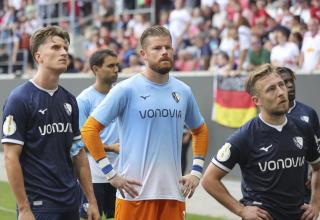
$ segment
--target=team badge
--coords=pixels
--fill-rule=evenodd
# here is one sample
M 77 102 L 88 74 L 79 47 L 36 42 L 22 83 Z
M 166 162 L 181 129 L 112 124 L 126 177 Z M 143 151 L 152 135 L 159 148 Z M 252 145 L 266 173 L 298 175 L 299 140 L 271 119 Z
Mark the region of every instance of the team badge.
M 231 144 L 229 143 L 225 143 L 220 149 L 217 154 L 217 159 L 221 162 L 227 161 L 230 157 L 231 153 L 230 148 L 231 148 Z
M 306 122 L 309 123 L 309 117 L 307 116 L 301 116 L 300 118 L 301 120 Z
M 13 135 L 16 131 L 16 124 L 14 120 L 12 115 L 8 115 L 5 120 L 3 126 L 3 134 L 7 136 Z
M 71 115 L 72 111 L 72 106 L 68 103 L 64 103 L 64 107 L 67 114 L 70 115 Z
M 178 103 L 179 102 L 181 98 L 179 93 L 177 92 L 172 92 L 172 96 L 174 100 Z
M 297 137 L 299 136 L 293 138 L 293 140 L 294 144 L 300 149 L 304 148 L 303 147 L 303 138 L 301 137 Z

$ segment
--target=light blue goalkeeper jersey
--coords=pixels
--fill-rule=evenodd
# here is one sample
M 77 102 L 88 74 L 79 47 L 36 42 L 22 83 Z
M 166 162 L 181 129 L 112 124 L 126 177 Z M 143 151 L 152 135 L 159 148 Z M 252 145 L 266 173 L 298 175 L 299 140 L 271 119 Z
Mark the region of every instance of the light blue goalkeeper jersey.
M 95 108 L 99 105 L 106 95 L 101 93 L 97 91 L 93 85 L 92 85 L 81 92 L 77 98 L 77 101 L 79 109 L 79 124 L 80 128 L 81 128 L 89 116 Z M 114 121 L 100 133 L 100 137 L 103 143 L 107 145 L 119 143 L 118 127 L 116 122 Z M 91 155 L 87 153 L 91 171 L 92 177 L 92 183 L 106 183 L 107 181 L 105 176 Z M 115 169 L 117 169 L 118 163 L 118 154 L 111 152 L 107 152 L 108 158 L 112 164 Z
M 119 127 L 120 149 L 118 173 L 124 177 L 139 180 L 142 184 L 139 192 L 139 196 L 134 199 L 127 194 L 125 196 L 125 200 L 170 199 L 184 201 L 179 182 L 182 176 L 181 171 L 181 146 L 184 123 L 191 129 L 200 127 L 204 122 L 204 120 L 189 86 L 173 77 L 170 76 L 168 82 L 161 84 L 157 84 L 147 80 L 142 74 L 138 74 L 130 78 L 121 82 L 113 88 L 102 102 L 93 112 L 91 116 L 101 123 L 107 126 L 117 117 Z

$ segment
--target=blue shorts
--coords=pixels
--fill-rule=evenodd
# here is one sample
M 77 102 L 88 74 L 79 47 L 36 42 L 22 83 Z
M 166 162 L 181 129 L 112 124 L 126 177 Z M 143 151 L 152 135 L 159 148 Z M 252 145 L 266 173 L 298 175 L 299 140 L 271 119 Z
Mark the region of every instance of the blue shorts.
M 111 184 L 107 183 L 93 183 L 93 187 L 95 196 L 97 201 L 99 212 L 102 218 L 103 212 L 107 219 L 108 218 L 113 218 L 114 216 L 115 210 L 116 190 Z M 80 216 L 83 218 L 87 218 L 87 214 L 85 209 L 86 203 L 87 205 L 87 200 L 83 192 L 82 195 L 80 211 Z

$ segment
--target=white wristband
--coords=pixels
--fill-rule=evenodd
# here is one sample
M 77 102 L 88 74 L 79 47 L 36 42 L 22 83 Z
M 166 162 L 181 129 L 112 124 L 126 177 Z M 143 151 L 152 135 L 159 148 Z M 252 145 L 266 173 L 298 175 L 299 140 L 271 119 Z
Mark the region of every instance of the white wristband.
M 106 177 L 108 181 L 113 178 L 116 174 L 116 173 L 112 166 L 107 157 L 106 157 L 98 161 L 97 162 L 99 167 L 105 175 L 105 177 Z
M 204 158 L 200 157 L 195 157 L 193 160 L 192 170 L 191 171 L 191 175 L 193 175 L 200 179 L 201 179 L 202 175 L 203 168 L 204 164 Z

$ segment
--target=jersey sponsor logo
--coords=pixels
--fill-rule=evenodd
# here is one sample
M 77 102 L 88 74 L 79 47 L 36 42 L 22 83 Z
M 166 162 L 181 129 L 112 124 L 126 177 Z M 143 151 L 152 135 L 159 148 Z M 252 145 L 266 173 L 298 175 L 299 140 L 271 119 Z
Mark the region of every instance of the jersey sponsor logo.
M 277 170 L 286 169 L 294 167 L 303 167 L 305 159 L 303 155 L 303 157 L 299 157 L 293 158 L 293 157 L 282 159 L 266 161 L 262 163 L 260 161 L 258 164 L 261 172 L 269 171 L 273 171 Z
M 300 116 L 300 118 L 301 120 L 306 122 L 309 123 L 309 117 L 307 116 Z
M 231 149 L 231 144 L 229 143 L 225 143 L 220 149 L 217 154 L 217 158 L 220 162 L 224 162 L 228 160 L 230 158 L 231 154 L 230 147 Z
M 56 133 L 68 133 L 68 132 L 72 133 L 72 124 L 70 123 L 51 123 L 53 124 L 48 124 L 41 126 L 38 127 L 39 131 L 42 136 L 49 134 Z
M 304 148 L 303 147 L 303 138 L 301 137 L 297 137 L 299 136 L 293 138 L 293 140 L 294 144 L 300 149 Z
M 16 131 L 16 124 L 14 120 L 12 115 L 8 115 L 5 120 L 3 126 L 3 134 L 7 136 L 13 135 Z
M 176 102 L 177 103 L 180 101 L 181 97 L 179 93 L 177 92 L 172 92 L 172 96 L 173 98 Z
M 266 152 L 270 151 L 269 150 L 272 146 L 272 144 L 267 147 L 261 147 L 260 150 L 262 150 Z
M 142 119 L 149 118 L 161 118 L 161 117 L 165 118 L 169 117 L 174 118 L 181 118 L 182 116 L 182 112 L 181 110 L 173 109 L 147 109 L 149 110 L 139 111 L 140 116 Z
M 43 116 L 45 113 L 48 109 L 46 108 L 44 109 L 39 109 L 38 112 L 40 112 Z
M 141 98 L 145 100 L 151 96 L 149 95 L 145 96 L 140 96 Z
M 67 114 L 70 116 L 72 112 L 72 106 L 68 103 L 64 103 L 64 107 Z

